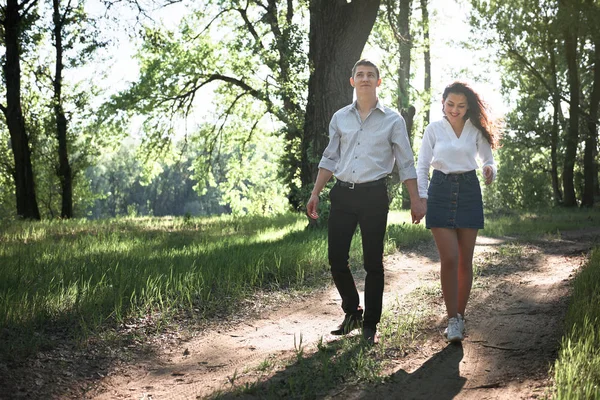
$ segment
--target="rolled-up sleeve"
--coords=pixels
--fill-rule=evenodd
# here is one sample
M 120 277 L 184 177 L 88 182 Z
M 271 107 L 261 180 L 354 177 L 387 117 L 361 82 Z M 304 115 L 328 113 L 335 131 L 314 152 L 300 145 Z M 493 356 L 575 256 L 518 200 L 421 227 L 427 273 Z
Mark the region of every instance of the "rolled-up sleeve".
M 340 136 L 339 132 L 337 128 L 337 118 L 335 114 L 334 115 L 330 122 L 329 127 L 329 142 L 323 153 L 323 155 L 319 163 L 318 167 L 331 171 L 335 174 L 338 165 L 340 160 Z
M 497 167 L 494 158 L 490 143 L 486 139 L 481 132 L 478 132 L 477 139 L 477 154 L 482 164 L 482 168 L 486 166 L 491 166 L 493 171 L 493 179 L 497 178 L 496 177 L 497 171 Z
M 409 140 L 405 122 L 403 118 L 399 117 L 398 121 L 394 125 L 392 133 L 392 143 L 393 153 L 398 170 L 400 180 L 403 182 L 408 179 L 416 179 L 417 177 L 416 170 L 414 164 L 414 155 Z

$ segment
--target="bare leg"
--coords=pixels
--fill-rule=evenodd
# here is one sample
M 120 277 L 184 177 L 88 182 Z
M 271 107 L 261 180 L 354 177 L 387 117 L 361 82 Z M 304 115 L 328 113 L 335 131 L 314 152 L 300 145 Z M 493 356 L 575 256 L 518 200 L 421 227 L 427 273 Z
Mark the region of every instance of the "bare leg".
M 473 257 L 475 244 L 478 231 L 477 229 L 472 229 L 462 228 L 456 230 L 458 239 L 458 307 L 457 309 L 460 314 L 464 316 L 472 285 L 473 277 Z
M 456 317 L 458 310 L 458 295 L 459 291 L 458 286 L 459 247 L 457 230 L 445 228 L 431 228 L 437 246 L 440 258 L 441 267 L 440 271 L 442 292 L 447 311 L 448 317 Z

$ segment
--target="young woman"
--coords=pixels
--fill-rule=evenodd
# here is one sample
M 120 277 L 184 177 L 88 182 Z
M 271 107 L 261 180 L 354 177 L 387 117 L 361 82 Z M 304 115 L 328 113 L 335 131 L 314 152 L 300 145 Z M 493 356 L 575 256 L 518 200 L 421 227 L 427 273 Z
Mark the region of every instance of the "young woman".
M 485 184 L 490 184 L 496 176 L 496 167 L 492 150 L 498 146 L 499 133 L 490 119 L 485 105 L 478 94 L 467 83 L 455 82 L 445 88 L 442 101 L 444 118 L 427 126 L 420 149 L 417 168 L 419 195 L 427 207 L 426 227 L 431 230 L 439 253 L 441 265 L 441 284 L 448 317 L 448 326 L 445 333 L 449 342 L 463 341 L 465 331 L 464 316 L 471 289 L 473 276 L 472 267 L 473 254 L 478 230 L 484 227 L 483 205 L 480 186 L 476 171 L 480 161 Z M 431 166 L 434 170 L 428 182 L 428 177 Z

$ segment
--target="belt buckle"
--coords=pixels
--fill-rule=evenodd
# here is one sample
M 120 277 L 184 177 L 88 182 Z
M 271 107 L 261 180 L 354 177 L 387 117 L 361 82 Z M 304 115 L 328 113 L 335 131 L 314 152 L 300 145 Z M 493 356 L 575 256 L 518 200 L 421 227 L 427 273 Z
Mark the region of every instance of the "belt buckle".
M 353 182 L 351 183 L 350 184 L 349 189 L 354 189 L 355 187 L 355 183 Z

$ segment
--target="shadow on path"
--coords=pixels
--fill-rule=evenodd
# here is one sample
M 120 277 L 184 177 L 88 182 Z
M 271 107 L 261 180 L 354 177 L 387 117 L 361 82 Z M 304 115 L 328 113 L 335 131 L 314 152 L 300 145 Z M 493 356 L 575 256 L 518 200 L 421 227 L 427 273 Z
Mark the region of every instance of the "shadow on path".
M 390 381 L 380 387 L 362 392 L 357 398 L 362 399 L 384 398 L 389 399 L 425 399 L 448 400 L 452 399 L 462 391 L 467 379 L 460 376 L 460 363 L 464 355 L 462 344 L 450 344 L 427 360 L 422 366 L 412 373 L 401 370 L 391 375 Z
M 272 399 L 287 398 L 342 399 L 346 400 L 357 399 L 424 399 L 451 400 L 462 390 L 466 382 L 466 378 L 460 376 L 459 366 L 464 354 L 462 344 L 451 344 L 434 355 L 412 374 L 400 369 L 383 385 L 378 385 L 354 392 L 345 380 L 348 375 L 335 374 L 331 380 L 322 379 L 311 379 L 311 374 L 321 374 L 327 371 L 323 364 L 332 355 L 318 351 L 309 357 L 299 360 L 265 381 L 243 389 L 243 384 L 231 392 L 221 392 L 208 398 L 229 399 Z M 333 350 L 345 347 L 340 356 L 338 367 L 345 364 L 349 370 L 354 368 L 356 360 L 360 360 L 365 349 L 360 342 L 352 341 L 354 343 L 344 345 L 342 341 L 332 342 Z M 314 387 L 325 382 L 329 383 L 328 387 Z

